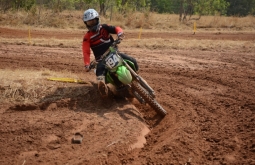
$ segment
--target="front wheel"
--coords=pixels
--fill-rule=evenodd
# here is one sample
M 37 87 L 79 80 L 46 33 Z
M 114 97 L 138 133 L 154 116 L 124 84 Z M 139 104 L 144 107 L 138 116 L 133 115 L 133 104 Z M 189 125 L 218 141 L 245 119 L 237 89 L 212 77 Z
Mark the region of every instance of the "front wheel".
M 154 98 L 150 95 L 149 94 L 138 82 L 134 81 L 133 80 L 132 85 L 133 90 L 137 92 L 146 102 L 147 103 L 157 112 L 164 116 L 167 114 L 166 110 L 163 109 L 161 105 L 157 102 L 155 98 Z

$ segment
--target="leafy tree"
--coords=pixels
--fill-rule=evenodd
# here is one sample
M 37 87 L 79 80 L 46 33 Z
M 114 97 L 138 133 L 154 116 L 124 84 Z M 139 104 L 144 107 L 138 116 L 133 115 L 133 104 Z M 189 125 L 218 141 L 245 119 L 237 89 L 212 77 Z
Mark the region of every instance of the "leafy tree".
M 12 8 L 12 3 L 14 3 L 9 1 L 11 0 L 1 0 L 0 3 L 0 10 L 5 12 L 9 9 Z
M 254 16 L 255 12 L 255 0 L 226 0 L 228 1 L 230 5 L 228 11 L 227 10 L 227 15 L 231 15 L 246 16 L 249 14 L 253 14 Z
M 36 3 L 36 0 L 26 0 L 24 6 L 25 10 L 27 11 L 31 9 Z
M 35 5 L 40 5 L 40 10 L 43 5 L 46 8 L 51 9 L 55 12 L 60 12 L 63 10 L 79 10 L 83 9 L 92 8 L 98 9 L 100 15 L 106 15 L 106 12 L 114 7 L 116 9 L 120 12 L 125 13 L 128 11 L 144 11 L 144 9 L 161 13 L 180 13 L 180 20 L 186 20 L 188 14 L 190 18 L 193 14 L 199 15 L 199 19 L 202 15 L 212 15 L 217 14 L 226 15 L 234 15 L 245 16 L 249 14 L 255 15 L 255 0 L 0 0 L 0 10 L 5 12 L 10 9 L 18 10 L 21 9 L 30 10 Z
M 99 9 L 100 7 L 99 14 L 102 15 L 106 15 L 107 8 L 108 9 L 110 7 L 109 3 L 110 5 L 110 0 L 98 0 L 99 4 Z
M 228 7 L 229 5 L 229 3 L 224 0 L 180 0 L 180 7 L 179 11 L 180 17 L 180 21 L 185 21 L 187 16 L 188 15 L 189 15 L 189 19 L 191 19 L 191 17 L 194 13 L 195 14 L 199 15 L 199 17 L 195 19 L 201 19 L 199 18 L 203 15 L 213 15 L 218 14 L 225 15 Z
M 152 0 L 150 5 L 151 9 L 151 10 L 161 13 L 171 13 L 173 4 L 175 2 L 168 0 L 160 0 L 156 1 Z
M 1 0 L 0 3 L 0 9 L 4 11 L 5 12 L 7 10 L 12 8 L 13 9 L 18 10 L 23 8 L 24 9 L 27 11 L 28 10 L 30 10 L 35 3 L 35 0 Z
M 200 15 L 213 15 L 218 14 L 225 15 L 227 11 L 229 4 L 226 0 L 197 0 L 193 2 L 194 6 L 194 12 Z
M 119 12 L 124 13 L 128 12 L 126 11 L 128 10 L 135 11 L 139 10 L 138 11 L 142 10 L 148 6 L 151 2 L 151 0 L 116 0 L 116 6 L 119 11 Z

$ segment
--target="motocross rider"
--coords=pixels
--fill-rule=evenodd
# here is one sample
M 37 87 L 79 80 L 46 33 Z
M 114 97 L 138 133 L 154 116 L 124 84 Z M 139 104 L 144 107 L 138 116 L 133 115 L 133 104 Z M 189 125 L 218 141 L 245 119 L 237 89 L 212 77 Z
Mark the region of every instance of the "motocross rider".
M 117 34 L 118 38 L 122 39 L 124 38 L 123 31 L 120 27 L 107 25 L 108 24 L 100 24 L 100 22 L 99 15 L 97 11 L 93 9 L 89 9 L 84 12 L 83 16 L 83 20 L 88 30 L 88 32 L 84 35 L 82 47 L 83 55 L 84 59 L 85 69 L 88 73 L 89 69 L 90 61 L 90 49 L 92 50 L 95 58 L 98 63 L 97 65 L 96 72 L 97 81 L 98 85 L 98 89 L 101 96 L 104 97 L 108 96 L 108 89 L 106 84 L 105 83 L 105 78 L 106 70 L 104 64 L 102 63 L 101 56 L 106 52 L 113 42 L 114 40 L 112 36 L 109 34 Z M 127 55 L 120 53 L 118 54 L 124 59 L 125 59 L 129 60 L 133 62 L 136 68 L 136 71 L 138 71 L 138 65 L 135 59 Z

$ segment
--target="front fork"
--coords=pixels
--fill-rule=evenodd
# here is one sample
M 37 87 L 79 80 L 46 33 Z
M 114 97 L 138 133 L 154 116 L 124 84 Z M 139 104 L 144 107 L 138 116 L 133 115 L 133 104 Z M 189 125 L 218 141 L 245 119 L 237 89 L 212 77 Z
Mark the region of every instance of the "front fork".
M 135 76 L 136 81 L 138 81 L 142 86 L 143 87 L 147 90 L 152 97 L 155 98 L 155 94 L 154 91 L 143 78 L 136 73 L 126 62 L 126 61 L 123 60 L 123 61 L 125 65 L 129 70 L 133 76 L 134 78 Z

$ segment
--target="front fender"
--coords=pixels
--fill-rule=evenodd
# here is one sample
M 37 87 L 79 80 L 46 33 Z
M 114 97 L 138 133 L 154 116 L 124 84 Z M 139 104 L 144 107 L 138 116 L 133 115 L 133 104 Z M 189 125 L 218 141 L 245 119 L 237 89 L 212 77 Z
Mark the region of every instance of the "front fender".
M 132 79 L 132 76 L 130 72 L 127 68 L 127 67 L 123 65 L 119 67 L 118 67 L 116 72 L 117 74 L 117 76 L 119 80 L 120 81 L 124 84 L 126 85 L 131 83 Z

